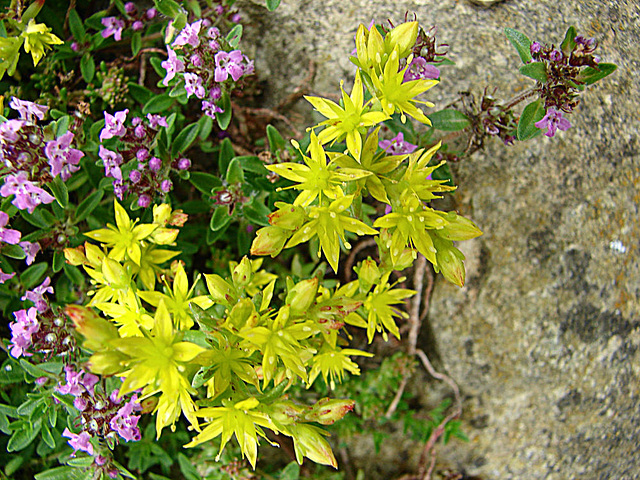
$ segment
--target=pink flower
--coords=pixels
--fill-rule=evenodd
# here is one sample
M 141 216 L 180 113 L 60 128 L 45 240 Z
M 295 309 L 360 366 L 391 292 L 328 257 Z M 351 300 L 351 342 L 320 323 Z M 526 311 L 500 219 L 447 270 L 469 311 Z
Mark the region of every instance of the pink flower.
M 167 72 L 165 77 L 162 82 L 164 86 L 168 86 L 169 82 L 175 77 L 176 73 L 182 72 L 185 66 L 183 61 L 177 57 L 176 52 L 167 46 L 168 55 L 168 59 L 162 62 L 161 61 L 161 65 Z
M 414 80 L 427 79 L 438 79 L 440 75 L 440 72 L 438 68 L 427 63 L 425 59 L 421 57 L 415 57 L 405 72 L 403 81 L 405 82 Z
M 214 56 L 216 67 L 214 73 L 214 80 L 217 82 L 223 82 L 227 80 L 230 75 L 235 82 L 244 74 L 244 69 L 242 64 L 245 59 L 240 50 L 234 50 L 230 52 L 220 51 Z
M 167 120 L 166 122 L 166 117 L 156 114 L 147 114 L 147 118 L 149 122 L 149 126 L 154 129 L 158 129 L 159 126 L 166 127 L 168 127 Z
M 188 44 L 195 48 L 199 45 L 200 41 L 198 36 L 202 25 L 202 20 L 198 20 L 192 24 L 187 24 L 181 31 L 177 37 L 174 41 L 172 45 L 174 47 L 181 47 Z
M 408 154 L 414 152 L 417 148 L 417 146 L 404 141 L 403 133 L 399 132 L 396 137 L 390 140 L 383 140 L 379 142 L 379 146 L 388 153 L 393 155 L 397 155 Z
M 1 240 L 9 244 L 13 244 L 14 245 L 18 243 L 21 237 L 21 232 L 13 229 L 4 228 L 7 224 L 9 219 L 8 215 L 4 212 L 0 211 L 0 240 Z
M 215 114 L 218 113 L 222 113 L 224 110 L 218 106 L 213 102 L 212 102 L 205 100 L 202 103 L 202 111 L 207 115 L 210 117 L 215 119 Z
M 44 297 L 44 293 L 54 294 L 54 289 L 50 285 L 50 277 L 47 277 L 42 284 L 32 290 L 27 290 L 21 300 L 26 301 L 24 300 L 32 301 L 35 305 L 35 307 L 39 313 L 43 313 L 47 311 L 49 307 L 48 303 Z
M 37 311 L 35 307 L 32 307 L 28 310 L 22 310 L 14 312 L 14 316 L 17 321 L 13 322 L 9 325 L 12 333 L 11 344 L 11 354 L 14 358 L 18 358 L 23 355 L 28 356 L 31 354 L 24 352 L 32 343 L 32 335 L 39 330 L 39 324 L 37 318 Z
M 187 90 L 187 97 L 194 95 L 200 99 L 204 98 L 206 92 L 202 84 L 202 80 L 197 74 L 193 73 L 184 73 L 185 87 L 186 92 Z
M 47 142 L 45 148 L 45 154 L 49 161 L 51 168 L 51 173 L 53 177 L 60 175 L 62 179 L 66 181 L 76 171 L 81 167 L 77 166 L 84 155 L 82 151 L 69 147 L 75 135 L 68 131 L 59 138 L 55 140 Z
M 13 96 L 9 104 L 10 107 L 18 112 L 20 116 L 20 119 L 25 120 L 30 122 L 34 122 L 34 117 L 36 117 L 40 120 L 43 120 L 45 115 L 49 108 L 50 107 L 37 104 L 33 102 L 21 100 Z
M 122 173 L 120 169 L 123 159 L 120 154 L 107 149 L 100 145 L 99 150 L 99 156 L 102 160 L 104 164 L 105 171 L 105 175 L 116 179 L 122 181 Z
M 37 254 L 41 248 L 39 242 L 32 242 L 25 241 L 18 243 L 23 250 L 26 255 L 25 261 L 27 265 L 31 265 L 34 261 Z
M 84 431 L 79 434 L 75 434 L 67 428 L 65 428 L 61 436 L 71 439 L 68 442 L 71 447 L 74 448 L 74 455 L 79 450 L 87 452 L 89 455 L 93 455 L 94 451 L 93 445 L 90 442 L 90 437 L 89 433 Z
M 102 130 L 100 134 L 100 141 L 112 138 L 116 136 L 119 137 L 123 136 L 126 132 L 126 128 L 124 126 L 124 122 L 129 111 L 130 110 L 126 109 L 112 115 L 107 112 L 104 112 L 105 118 L 105 126 Z
M 120 41 L 122 36 L 122 32 L 125 26 L 124 21 L 115 17 L 106 17 L 101 20 L 102 25 L 106 27 L 101 33 L 103 38 L 107 38 L 113 35 L 116 41 Z
M 3 284 L 8 280 L 12 278 L 17 274 L 14 272 L 10 274 L 4 273 L 1 268 L 0 271 L 0 284 Z
M 7 197 L 11 195 L 16 195 L 12 203 L 19 209 L 26 210 L 31 214 L 40 203 L 48 204 L 51 203 L 56 199 L 44 190 L 38 187 L 28 179 L 28 173 L 21 171 L 14 175 L 8 175 L 4 178 L 5 183 L 0 189 L 0 195 Z
M 547 110 L 547 111 L 545 116 L 539 121 L 534 124 L 538 129 L 548 129 L 544 134 L 549 137 L 553 137 L 555 134 L 557 129 L 564 131 L 568 130 L 571 126 L 570 122 L 567 119 L 563 118 L 563 113 L 552 107 Z

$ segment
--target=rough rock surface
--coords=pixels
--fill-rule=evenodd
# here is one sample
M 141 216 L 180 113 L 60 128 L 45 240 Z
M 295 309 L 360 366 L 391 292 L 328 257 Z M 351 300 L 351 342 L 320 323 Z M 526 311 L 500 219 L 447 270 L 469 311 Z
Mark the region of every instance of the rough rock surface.
M 617 63 L 619 70 L 587 91 L 571 120 L 574 127 L 550 140 L 545 137 L 507 148 L 495 141 L 456 168 L 457 208 L 476 222 L 485 233 L 481 238 L 458 245 L 467 256 L 468 284 L 461 290 L 437 279 L 429 316 L 436 343 L 428 352 L 439 359 L 439 366 L 458 382 L 464 397 L 464 427 L 471 441 L 465 444 L 456 441 L 438 449 L 438 463 L 487 479 L 640 479 L 640 281 L 639 244 L 640 163 L 639 118 L 640 9 L 636 0 L 579 0 L 573 1 L 507 0 L 484 10 L 466 0 L 424 0 L 406 1 L 370 0 L 284 0 L 276 12 L 268 14 L 261 0 L 240 4 L 261 34 L 252 40 L 256 47 L 256 66 L 266 82 L 267 101 L 274 105 L 305 78 L 310 58 L 318 64 L 313 89 L 317 93 L 337 93 L 339 79 L 351 79 L 354 71 L 348 60 L 357 23 L 388 18 L 401 21 L 405 10 L 415 11 L 423 25 L 438 24 L 440 41 L 450 44 L 450 56 L 457 64 L 443 71 L 443 82 L 429 92 L 428 98 L 442 108 L 460 89 L 479 93 L 486 84 L 499 89 L 497 95 L 507 98 L 531 84 L 515 72 L 520 60 L 501 31 L 509 25 L 544 43 L 560 42 L 568 25 L 598 40 L 603 61 Z M 393 470 L 400 455 L 416 461 L 420 452 L 401 442 L 392 443 L 403 452 L 383 451 L 379 457 L 388 467 L 367 467 L 367 478 L 394 478 L 403 472 Z M 429 383 L 423 396 L 425 404 L 436 405 L 442 390 Z M 367 461 L 365 454 L 354 447 L 354 462 Z

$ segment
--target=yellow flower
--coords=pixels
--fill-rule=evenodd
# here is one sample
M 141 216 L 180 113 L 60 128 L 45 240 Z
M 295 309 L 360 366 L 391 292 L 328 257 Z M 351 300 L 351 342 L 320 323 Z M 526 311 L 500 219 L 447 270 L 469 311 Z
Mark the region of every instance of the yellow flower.
M 356 74 L 351 96 L 348 96 L 341 86 L 344 109 L 332 101 L 324 98 L 307 96 L 305 97 L 315 108 L 319 112 L 329 119 L 318 124 L 318 126 L 326 126 L 317 137 L 322 145 L 329 142 L 341 141 L 346 137 L 347 150 L 355 158 L 359 158 L 362 147 L 362 134 L 366 132 L 367 127 L 374 125 L 388 119 L 389 115 L 382 112 L 370 111 L 364 101 L 362 81 L 358 70 Z
M 372 75 L 371 79 L 377 91 L 376 94 L 382 106 L 383 111 L 389 115 L 391 115 L 397 111 L 401 113 L 401 120 L 405 123 L 407 114 L 424 124 L 431 125 L 430 121 L 419 108 L 416 107 L 415 103 L 422 103 L 430 107 L 434 106 L 431 102 L 415 100 L 415 97 L 426 91 L 438 83 L 437 81 L 421 79 L 404 82 L 404 75 L 408 66 L 399 71 L 399 56 L 397 48 L 391 54 L 387 62 L 381 75 Z
M 119 303 L 103 302 L 95 304 L 95 307 L 111 318 L 118 326 L 118 332 L 121 337 L 143 336 L 140 326 L 147 330 L 151 330 L 154 324 L 154 319 L 140 305 L 133 290 L 128 290 Z
M 46 49 L 51 48 L 50 45 L 57 45 L 65 43 L 52 33 L 50 33 L 52 28 L 48 28 L 45 24 L 36 24 L 34 19 L 31 19 L 21 35 L 25 39 L 24 44 L 25 51 L 32 54 L 34 66 L 36 66 L 44 55 Z
M 351 360 L 348 356 L 353 355 L 369 357 L 373 357 L 373 354 L 355 349 L 342 349 L 338 347 L 334 348 L 325 343 L 319 353 L 312 358 L 313 366 L 309 375 L 309 384 L 313 383 L 320 373 L 322 375 L 325 383 L 335 389 L 336 381 L 341 384 L 345 371 L 347 371 L 354 375 L 360 375 L 360 370 L 357 364 Z
M 141 242 L 148 237 L 158 228 L 158 224 L 142 224 L 135 226 L 136 221 L 132 222 L 125 210 L 115 199 L 114 203 L 116 226 L 107 223 L 107 228 L 100 229 L 85 233 L 86 236 L 102 243 L 107 246 L 113 247 L 108 256 L 118 261 L 122 261 L 126 254 L 131 261 L 139 266 L 141 261 Z

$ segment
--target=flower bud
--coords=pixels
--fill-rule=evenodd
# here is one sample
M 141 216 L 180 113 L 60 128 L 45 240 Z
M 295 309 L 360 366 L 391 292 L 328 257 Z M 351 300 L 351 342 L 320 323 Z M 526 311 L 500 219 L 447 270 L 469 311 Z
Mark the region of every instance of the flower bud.
M 317 277 L 308 280 L 304 280 L 298 283 L 291 289 L 289 291 L 286 298 L 286 303 L 290 305 L 290 314 L 296 316 L 303 315 L 315 301 L 317 295 L 319 282 Z
M 296 404 L 289 400 L 284 400 L 270 405 L 268 415 L 271 418 L 279 424 L 288 425 L 298 421 L 303 415 L 305 411 L 305 407 Z
M 435 247 L 437 251 L 436 256 L 437 263 L 434 267 L 436 273 L 441 272 L 447 280 L 461 287 L 464 285 L 465 281 L 464 255 L 454 246 L 452 241 L 438 238 L 435 234 L 430 234 L 432 238 Z
M 89 369 L 94 373 L 102 375 L 111 375 L 119 373 L 125 369 L 124 365 L 128 362 L 130 358 L 121 352 L 115 351 L 104 351 L 92 355 L 89 360 Z
M 249 259 L 245 255 L 242 259 L 240 263 L 236 265 L 232 272 L 232 276 L 234 285 L 242 287 L 248 285 L 251 281 L 253 274 L 251 263 Z
M 380 271 L 376 262 L 369 258 L 366 260 L 364 260 L 360 266 L 355 268 L 360 286 L 363 291 L 369 291 L 371 287 L 377 283 L 381 275 Z
M 67 305 L 65 308 L 65 313 L 73 322 L 77 331 L 85 337 L 84 345 L 87 349 L 95 351 L 103 349 L 109 341 L 119 338 L 117 328 L 110 322 L 100 317 L 94 312 L 88 308 L 77 305 Z
M 280 253 L 283 248 L 285 243 L 290 237 L 292 232 L 274 226 L 269 227 L 265 227 L 258 230 L 257 235 L 252 244 L 250 252 L 253 255 L 270 255 L 273 257 Z
M 468 219 L 453 212 L 449 212 L 444 218 L 448 222 L 445 227 L 437 231 L 438 236 L 447 240 L 455 241 L 459 241 L 473 239 L 483 234 L 474 223 Z
M 64 251 L 65 258 L 67 263 L 71 265 L 77 266 L 82 265 L 88 263 L 88 260 L 84 253 L 84 248 L 81 246 L 74 248 L 65 248 Z
M 419 26 L 417 21 L 400 24 L 391 30 L 385 37 L 385 52 L 390 55 L 397 46 L 400 59 L 408 56 L 416 42 Z
M 325 425 L 330 425 L 343 418 L 348 412 L 352 411 L 355 405 L 355 401 L 347 399 L 335 399 L 323 398 L 317 402 L 312 408 L 310 412 L 306 413 L 304 417 L 304 421 L 313 421 Z
M 327 435 L 327 433 L 316 427 L 304 424 L 290 425 L 289 429 L 294 439 L 294 445 L 297 462 L 302 465 L 302 457 L 304 456 L 316 463 L 320 464 L 329 465 L 337 469 L 337 463 L 329 445 L 322 435 Z
M 306 218 L 303 208 L 285 203 L 278 202 L 276 205 L 278 210 L 269 215 L 269 223 L 274 226 L 287 230 L 296 230 L 302 226 Z
M 204 274 L 208 289 L 212 299 L 215 303 L 227 305 L 235 304 L 237 300 L 237 296 L 235 291 L 232 286 L 218 275 L 214 274 Z

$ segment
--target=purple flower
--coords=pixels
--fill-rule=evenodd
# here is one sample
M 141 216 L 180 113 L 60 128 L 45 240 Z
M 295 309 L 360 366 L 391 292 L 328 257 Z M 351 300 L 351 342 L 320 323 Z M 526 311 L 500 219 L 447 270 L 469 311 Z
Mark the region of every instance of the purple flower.
M 76 171 L 81 167 L 77 166 L 84 155 L 82 151 L 69 147 L 75 135 L 68 131 L 59 138 L 55 140 L 47 142 L 45 148 L 45 154 L 49 161 L 51 168 L 51 173 L 53 177 L 60 175 L 62 179 L 66 181 Z
M 138 161 L 143 162 L 149 157 L 149 151 L 143 147 L 136 152 L 136 157 Z
M 197 67 L 201 67 L 203 64 L 201 56 L 196 53 L 194 53 L 190 58 L 190 62 L 193 66 Z
M 122 36 L 122 32 L 125 26 L 124 21 L 115 17 L 106 17 L 101 20 L 102 25 L 106 27 L 101 33 L 103 38 L 107 38 L 113 35 L 116 41 L 120 41 Z
M 13 322 L 9 325 L 12 333 L 11 343 L 11 354 L 14 358 L 18 358 L 23 355 L 30 356 L 31 354 L 24 352 L 32 343 L 32 335 L 39 330 L 39 324 L 37 318 L 37 311 L 35 307 L 31 307 L 28 311 L 23 309 L 19 311 L 14 312 L 14 316 L 17 321 Z
M 162 181 L 160 187 L 163 192 L 166 193 L 170 192 L 173 186 L 171 180 L 167 179 L 166 179 Z
M 142 176 L 141 172 L 138 170 L 132 170 L 129 174 L 129 178 L 132 183 L 136 184 L 141 180 Z
M 220 32 L 218 28 L 214 27 L 210 27 L 207 31 L 207 35 L 210 39 L 214 39 L 214 40 L 220 37 Z
M 199 46 L 200 41 L 198 37 L 202 23 L 202 20 L 198 20 L 192 24 L 187 24 L 181 31 L 177 37 L 174 41 L 172 45 L 174 47 L 181 47 L 188 44 L 195 48 Z
M 379 146 L 388 153 L 395 155 L 409 154 L 413 152 L 417 149 L 417 146 L 404 141 L 403 133 L 399 132 L 397 136 L 390 140 L 383 140 L 379 142 Z
M 79 50 L 79 44 L 77 42 L 73 42 L 70 47 L 74 52 L 80 51 Z
M 113 138 L 115 136 L 119 137 L 123 136 L 126 132 L 126 128 L 124 126 L 124 122 L 129 111 L 130 110 L 126 109 L 119 112 L 116 112 L 114 116 L 104 111 L 105 119 L 105 126 L 102 130 L 100 134 L 100 140 L 101 142 L 107 139 Z
M 149 166 L 150 170 L 155 172 L 159 171 L 162 167 L 162 161 L 160 158 L 156 157 L 152 157 L 149 161 Z
M 184 73 L 185 87 L 186 92 L 187 90 L 187 97 L 194 95 L 200 99 L 204 98 L 206 92 L 202 84 L 202 80 L 197 74 L 191 73 Z
M 99 156 L 102 160 L 104 164 L 105 171 L 105 175 L 113 178 L 117 180 L 122 181 L 122 173 L 120 169 L 123 159 L 120 154 L 107 149 L 100 145 L 99 150 Z
M 37 254 L 41 248 L 38 242 L 32 242 L 24 241 L 19 243 L 20 246 L 23 250 L 26 255 L 25 261 L 27 265 L 31 265 L 34 261 Z
M 216 87 L 211 88 L 209 94 L 210 99 L 214 101 L 220 99 L 222 94 L 221 88 L 218 86 L 214 86 Z
M 146 11 L 146 15 L 147 19 L 151 20 L 151 19 L 155 18 L 157 14 L 157 10 L 155 8 L 151 8 Z
M 135 13 L 136 9 L 136 7 L 134 3 L 132 2 L 128 2 L 124 4 L 124 8 L 126 13 L 131 15 L 131 14 Z
M 220 51 L 214 56 L 216 67 L 214 73 L 214 80 L 217 82 L 225 82 L 230 75 L 235 82 L 244 74 L 244 69 L 242 65 L 244 58 L 240 50 L 234 50 L 230 52 Z
M 20 119 L 25 120 L 29 122 L 34 122 L 34 116 L 38 118 L 39 120 L 43 120 L 45 115 L 49 108 L 50 107 L 37 104 L 33 102 L 21 100 L 13 96 L 9 104 L 10 107 L 18 112 L 20 116 Z
M 421 57 L 415 57 L 405 72 L 403 81 L 405 82 L 414 80 L 427 79 L 436 79 L 440 77 L 440 72 L 438 68 L 427 63 L 425 59 Z
M 561 62 L 563 58 L 563 54 L 559 50 L 555 49 L 549 54 L 549 59 L 553 62 Z
M 159 126 L 166 127 L 168 127 L 167 120 L 166 122 L 166 117 L 156 114 L 147 114 L 147 118 L 149 122 L 150 127 L 154 129 L 158 129 Z
M 129 402 L 119 409 L 116 415 L 111 419 L 109 424 L 112 430 L 116 432 L 126 441 L 139 441 L 141 438 L 140 430 L 137 426 L 140 416 L 132 415 L 134 410 L 140 410 L 140 406 L 137 401 L 137 397 L 135 394 Z
M 146 135 L 146 130 L 144 126 L 145 125 L 138 125 L 138 126 L 134 128 L 134 134 L 136 137 L 141 139 L 145 137 Z
M 9 120 L 1 124 L 0 125 L 0 141 L 7 143 L 14 143 L 18 141 L 20 137 L 18 133 L 22 128 L 26 122 L 22 120 L 17 120 Z
M 178 169 L 181 170 L 187 170 L 191 167 L 191 163 L 190 159 L 186 158 L 181 158 L 178 163 Z
M 131 27 L 133 31 L 138 31 L 143 29 L 144 27 L 144 23 L 138 20 L 133 22 L 132 27 Z
M 216 105 L 214 102 L 209 102 L 211 101 L 204 100 L 202 103 L 202 111 L 207 115 L 215 119 L 215 114 L 218 113 L 222 113 L 224 110 Z
M 7 224 L 9 219 L 8 215 L 4 212 L 0 211 L 0 240 L 13 245 L 17 244 L 20 240 L 21 236 L 21 232 L 13 229 L 4 228 Z
M 142 208 L 146 208 L 150 206 L 152 200 L 150 196 L 146 194 L 143 194 L 139 196 L 138 201 L 138 206 Z
M 167 72 L 165 77 L 162 82 L 164 86 L 168 86 L 169 82 L 174 78 L 176 74 L 183 71 L 185 66 L 183 61 L 177 57 L 174 50 L 168 47 L 167 46 L 168 55 L 168 59 L 162 62 L 161 61 L 161 65 Z
M 114 193 L 119 200 L 122 201 L 124 196 L 124 194 L 128 189 L 127 185 L 123 184 L 124 183 L 120 180 L 114 180 L 113 183 Z
M 14 277 L 16 274 L 15 272 L 8 274 L 3 272 L 1 268 L 0 270 L 0 284 L 3 284 L 8 280 Z
M 28 173 L 21 171 L 14 175 L 6 175 L 4 184 L 0 189 L 0 195 L 7 197 L 11 195 L 16 195 L 12 202 L 17 208 L 22 210 L 26 209 L 31 214 L 40 203 L 48 204 L 51 203 L 56 199 L 44 190 L 38 187 L 28 179 Z
M 43 313 L 47 311 L 49 307 L 47 302 L 44 297 L 44 294 L 47 293 L 54 294 L 54 289 L 50 285 L 50 277 L 47 277 L 42 284 L 32 290 L 27 290 L 21 300 L 25 301 L 26 300 L 32 301 L 35 305 L 35 307 L 39 313 Z
M 564 131 L 568 130 L 571 126 L 570 122 L 564 118 L 562 112 L 555 109 L 556 108 L 551 107 L 547 111 L 545 116 L 539 121 L 534 124 L 538 129 L 547 130 L 544 134 L 549 137 L 553 137 L 555 134 L 557 129 Z
M 541 44 L 538 42 L 533 42 L 530 47 L 530 51 L 532 55 L 534 55 L 540 52 L 542 48 Z
M 90 437 L 89 433 L 84 431 L 79 434 L 75 434 L 67 428 L 65 428 L 61 436 L 71 439 L 68 442 L 71 447 L 74 448 L 74 455 L 79 450 L 87 452 L 89 455 L 93 455 L 94 451 L 93 445 L 90 442 Z

